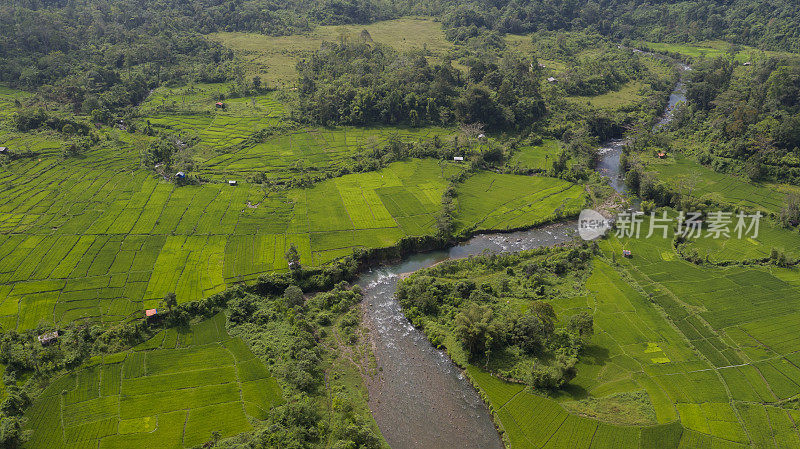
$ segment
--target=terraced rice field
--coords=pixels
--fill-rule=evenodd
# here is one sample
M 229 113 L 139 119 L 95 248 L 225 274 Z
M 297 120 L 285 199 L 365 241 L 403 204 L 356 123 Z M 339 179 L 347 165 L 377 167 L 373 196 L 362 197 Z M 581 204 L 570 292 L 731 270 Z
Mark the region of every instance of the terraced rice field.
M 476 174 L 458 186 L 458 209 L 456 218 L 459 228 L 479 230 L 509 230 L 527 227 L 551 221 L 557 218 L 577 215 L 586 203 L 586 196 L 583 187 L 556 178 L 511 175 L 484 172 Z
M 451 165 L 419 160 L 396 163 L 383 171 L 342 177 L 321 183 L 313 188 L 266 194 L 255 185 L 208 184 L 176 188 L 172 183 L 157 180 L 144 170 L 126 171 L 124 159 L 96 159 L 95 169 L 80 163 L 71 164 L 32 160 L 15 167 L 15 173 L 1 173 L 6 186 L 0 211 L 4 219 L 0 228 L 0 320 L 4 329 L 29 329 L 41 322 L 69 322 L 83 317 L 115 322 L 153 305 L 168 292 L 176 292 L 180 301 L 195 300 L 220 291 L 230 282 L 254 278 L 260 273 L 287 269 L 283 255 L 292 243 L 296 244 L 306 265 L 319 265 L 351 252 L 354 246 L 389 246 L 404 236 L 430 234 L 448 176 L 459 169 Z
M 800 339 L 796 331 L 800 318 L 800 270 L 770 266 L 698 266 L 683 260 L 674 250 L 671 239 L 660 237 L 601 241 L 601 257 L 597 258 L 583 289 L 560 295 L 551 302 L 560 317 L 584 311 L 593 314 L 595 331 L 585 348 L 576 376 L 564 390 L 554 394 L 539 394 L 518 384 L 507 383 L 471 365 L 468 374 L 487 399 L 511 448 L 550 447 L 623 448 L 779 448 L 800 447 L 799 412 L 792 401 L 800 394 Z M 620 426 L 572 412 L 575 402 L 590 396 L 599 400 L 612 395 L 645 392 L 655 416 L 652 426 Z M 771 229 L 764 239 L 796 238 L 787 231 Z M 721 252 L 728 261 L 751 255 L 747 252 Z M 632 259 L 621 258 L 623 247 L 632 251 Z
M 284 179 L 302 172 L 334 172 L 348 166 L 356 155 L 371 154 L 373 149 L 381 148 L 391 140 L 410 142 L 426 141 L 436 136 L 446 136 L 453 134 L 451 130 L 436 127 L 418 128 L 379 127 L 373 128 L 337 127 L 333 129 L 305 128 L 285 133 L 270 139 L 266 142 L 211 155 L 202 164 L 201 173 L 214 178 L 224 178 L 234 174 L 245 175 L 262 172 L 276 179 Z M 242 135 L 252 128 L 249 124 L 245 124 Z M 233 125 L 233 130 L 238 129 L 238 125 Z
M 27 428 L 35 430 L 25 447 L 32 448 L 165 448 L 195 447 L 212 440 L 211 431 L 218 431 L 223 438 L 252 429 L 250 419 L 265 419 L 270 408 L 284 402 L 280 388 L 261 361 L 256 358 L 241 339 L 229 337 L 225 330 L 225 317 L 221 314 L 181 332 L 173 328 L 159 333 L 152 339 L 129 351 L 95 358 L 80 369 L 59 378 L 52 382 L 27 411 Z
M 559 396 L 548 398 L 496 378 L 475 367 L 469 367 L 470 376 L 488 400 L 512 448 L 547 447 L 626 448 L 704 448 L 797 447 L 800 443 L 800 434 L 795 424 L 800 412 L 792 408 L 782 408 L 776 403 L 799 393 L 800 372 L 794 352 L 798 346 L 791 328 L 798 318 L 795 313 L 781 320 L 771 316 L 770 307 L 746 309 L 737 315 L 736 323 L 710 324 L 710 317 L 726 310 L 718 307 L 709 313 L 689 314 L 677 302 L 688 297 L 686 291 L 706 284 L 706 296 L 733 298 L 732 291 L 713 293 L 720 282 L 745 277 L 763 280 L 750 287 L 735 286 L 747 290 L 735 296 L 742 298 L 771 297 L 777 302 L 785 302 L 790 290 L 766 293 L 766 284 L 781 280 L 734 269 L 723 276 L 687 277 L 680 275 L 680 269 L 654 275 L 662 279 L 658 284 L 642 273 L 651 262 L 638 263 L 637 259 L 651 259 L 648 250 L 629 242 L 625 247 L 634 249 L 636 255 L 623 272 L 637 280 L 631 287 L 608 262 L 598 260 L 587 284 L 590 295 L 555 303 L 559 314 L 584 310 L 594 311 L 596 335 L 592 339 L 570 387 Z M 596 397 L 646 390 L 656 413 L 658 426 L 619 426 L 569 413 L 559 402 L 572 400 L 588 393 Z M 620 242 L 612 242 L 604 251 L 619 251 Z M 733 315 L 733 307 L 743 307 L 740 301 L 733 301 L 727 315 Z M 665 307 L 666 316 L 649 302 Z M 800 298 L 800 292 L 792 290 L 792 298 Z M 643 286 L 650 299 L 638 291 Z M 691 306 L 702 307 L 697 299 Z M 741 319 L 749 314 L 753 319 Z
M 272 132 L 287 114 L 277 91 L 253 97 L 224 99 L 225 109 L 215 108 L 219 95 L 227 92 L 230 88 L 224 84 L 200 84 L 181 88 L 158 88 L 139 109 L 146 118 L 141 120 L 142 126 L 147 123 L 162 129 L 182 132 L 188 136 L 198 138 L 199 142 L 194 148 L 197 172 L 208 178 L 226 180 L 233 176 L 244 177 L 258 173 L 265 173 L 275 181 L 284 181 L 305 172 L 336 172 L 350 165 L 356 156 L 367 154 L 393 140 L 408 142 L 426 141 L 436 136 L 446 139 L 455 132 L 451 129 L 436 127 L 411 128 L 399 127 L 338 127 L 332 128 L 302 127 L 278 133 L 261 143 L 246 142 L 256 131 L 267 130 Z
M 678 422 L 646 427 L 628 427 L 609 424 L 571 414 L 566 411 L 556 402 L 530 392 L 526 391 L 522 385 L 506 383 L 472 366 L 468 371 L 488 399 L 499 421 L 511 448 L 562 448 L 567 449 L 612 448 L 616 449 L 639 448 L 677 448 L 683 431 Z
M 701 257 L 707 256 L 711 262 L 732 262 L 745 260 L 762 259 L 770 257 L 772 249 L 778 250 L 792 258 L 800 257 L 800 233 L 790 232 L 775 222 L 762 218 L 760 222 L 758 237 L 722 239 L 704 238 L 695 239 L 690 243 L 690 247 L 696 250 Z
M 402 237 L 431 234 L 448 177 L 460 170 L 459 166 L 430 160 L 400 161 L 378 172 L 348 175 L 322 182 L 311 188 L 267 193 L 258 186 L 242 182 L 237 188 L 215 183 L 177 188 L 171 183 L 157 180 L 150 172 L 139 168 L 136 146 L 132 145 L 99 150 L 79 160 L 31 159 L 16 162 L 0 173 L 0 181 L 4 187 L 0 216 L 0 325 L 5 329 L 30 329 L 42 322 L 68 322 L 85 317 L 113 323 L 154 305 L 168 292 L 176 292 L 180 301 L 195 300 L 220 291 L 233 281 L 253 279 L 262 273 L 287 269 L 283 255 L 292 243 L 300 250 L 302 263 L 315 267 L 352 252 L 353 247 L 379 247 L 392 245 Z M 536 196 L 539 189 L 550 188 L 553 193 L 577 189 L 559 181 L 532 178 L 513 190 L 513 194 L 526 192 L 526 203 L 513 206 L 521 216 L 512 225 L 532 224 L 562 202 L 555 197 Z M 481 227 L 501 226 L 501 210 L 484 209 L 495 199 L 481 200 L 481 212 L 492 215 Z M 486 174 L 479 179 L 487 186 L 493 177 L 510 182 L 505 176 Z M 464 206 L 470 209 L 472 202 L 465 195 Z
M 800 445 L 800 434 L 795 424 L 800 415 L 793 407 L 781 407 L 781 402 L 800 394 L 800 361 L 797 357 L 800 343 L 795 330 L 800 319 L 800 276 L 796 268 L 762 267 L 698 267 L 677 257 L 669 239 L 654 238 L 625 241 L 610 240 L 604 249 L 607 255 L 621 253 L 621 247 L 632 249 L 635 257 L 621 261 L 623 271 L 662 311 L 672 330 L 662 326 L 645 341 L 630 340 L 646 351 L 660 349 L 648 354 L 654 362 L 642 370 L 662 392 L 653 403 L 662 418 L 676 412 L 684 427 L 706 436 L 744 445 L 755 444 L 759 447 L 795 447 Z M 609 333 L 609 341 L 622 342 L 626 333 L 616 327 L 620 317 L 601 326 Z M 631 316 L 632 325 L 642 328 L 641 312 Z M 663 338 L 671 334 L 681 339 Z

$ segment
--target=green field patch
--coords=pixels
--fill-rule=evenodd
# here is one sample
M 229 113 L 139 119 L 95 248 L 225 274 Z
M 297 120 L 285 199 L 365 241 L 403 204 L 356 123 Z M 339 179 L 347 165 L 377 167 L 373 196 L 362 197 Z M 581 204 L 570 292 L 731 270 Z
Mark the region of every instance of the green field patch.
M 546 139 L 540 145 L 524 146 L 516 149 L 509 163 L 518 165 L 524 168 L 535 170 L 549 171 L 552 167 L 553 163 L 557 160 L 561 151 L 561 146 L 559 141 L 550 139 Z
M 752 60 L 762 53 L 772 56 L 789 57 L 796 57 L 793 53 L 770 51 L 765 51 L 748 46 L 735 46 L 731 43 L 719 40 L 710 40 L 690 44 L 676 43 L 650 42 L 640 42 L 639 44 L 653 51 L 660 52 L 676 53 L 694 58 L 705 58 L 710 59 L 727 56 L 733 51 L 735 60 L 739 62 L 746 62 Z
M 213 318 L 193 325 L 182 336 L 185 341 L 199 342 L 179 349 L 164 349 L 175 347 L 177 335 L 175 331 L 160 332 L 139 350 L 120 353 L 97 359 L 97 364 L 82 367 L 74 373 L 55 379 L 28 410 L 26 428 L 34 433 L 26 447 L 37 448 L 63 447 L 80 442 L 79 447 L 127 448 L 148 447 L 191 447 L 211 440 L 211 431 L 219 431 L 224 438 L 252 429 L 249 418 L 264 419 L 271 408 L 284 402 L 280 387 L 262 363 L 239 338 L 230 338 L 225 331 L 225 316 L 220 314 Z
M 756 185 L 736 176 L 716 172 L 683 155 L 677 153 L 666 162 L 661 161 L 647 165 L 647 169 L 654 172 L 658 178 L 683 195 L 698 198 L 706 196 L 721 202 L 731 203 L 752 211 L 759 210 L 771 213 L 779 213 L 784 206 L 786 193 L 781 186 L 762 184 Z
M 648 447 L 676 447 L 681 435 L 681 427 L 675 423 L 659 426 L 617 426 L 570 414 L 555 401 L 527 392 L 523 386 L 502 381 L 475 367 L 468 367 L 468 372 L 473 382 L 488 400 L 512 448 L 538 447 L 557 448 L 587 448 L 591 447 L 638 448 L 643 441 L 647 441 Z
M 7 200 L 0 208 L 0 214 L 17 214 L 31 218 L 9 224 L 0 236 L 0 326 L 24 331 L 42 323 L 66 323 L 82 319 L 110 323 L 141 316 L 143 309 L 157 307 L 165 295 L 174 291 L 180 303 L 201 299 L 222 291 L 232 282 L 253 280 L 263 273 L 289 270 L 284 255 L 292 244 L 297 245 L 303 266 L 319 266 L 352 253 L 353 249 L 394 246 L 402 237 L 433 234 L 442 196 L 451 177 L 462 169 L 455 164 L 413 159 L 393 163 L 380 171 L 352 174 L 320 182 L 308 188 L 267 192 L 264 186 L 249 183 L 240 175 L 238 187 L 213 182 L 181 187 L 157 178 L 140 166 L 139 146 L 148 143 L 126 133 L 109 132 L 116 145 L 87 154 L 84 159 L 36 164 L 21 161 L 4 179 L 8 180 Z M 311 129 L 290 133 L 300 158 L 313 154 L 353 154 L 394 138 L 418 140 L 453 131 L 441 128 L 381 128 L 369 129 Z M 27 213 L 35 206 L 37 214 Z
M 567 101 L 577 104 L 587 104 L 594 108 L 604 108 L 611 109 L 634 106 L 644 98 L 639 94 L 645 86 L 645 83 L 638 81 L 630 81 L 621 86 L 618 90 L 594 96 L 574 96 L 566 97 Z
M 124 419 L 119 420 L 118 433 L 121 435 L 139 433 L 149 433 L 156 430 L 158 422 L 158 416 L 149 416 L 140 418 Z
M 730 405 L 734 400 L 749 404 L 770 403 L 792 397 L 800 392 L 800 372 L 794 359 L 800 340 L 792 330 L 796 326 L 800 301 L 797 271 L 755 266 L 734 266 L 728 267 L 698 266 L 680 259 L 666 260 L 661 255 L 669 250 L 670 240 L 639 238 L 617 242 L 613 238 L 604 249 L 608 258 L 621 247 L 630 248 L 636 256 L 631 259 L 617 258 L 619 264 L 652 298 L 697 352 L 697 356 L 689 355 L 689 359 L 700 357 L 718 368 L 710 367 L 704 363 L 679 364 L 674 361 L 653 365 L 647 369 L 676 405 L 683 427 L 714 438 L 705 440 L 690 432 L 683 435 L 700 446 L 720 443 L 715 438 L 727 440 L 733 445 L 742 444 L 760 446 L 773 439 L 773 429 L 761 404 L 745 410 L 738 406 L 735 412 Z M 726 247 L 706 247 L 717 250 L 713 254 L 732 260 L 752 257 L 753 251 Z M 777 239 L 793 238 L 788 232 L 777 228 L 764 234 L 764 238 Z M 758 247 L 747 240 L 743 240 L 736 245 Z
M 281 36 L 276 37 L 253 33 L 235 33 L 225 32 L 212 34 L 211 36 L 235 51 L 237 55 L 246 61 L 248 72 L 260 75 L 267 85 L 278 86 L 291 85 L 295 83 L 298 75 L 295 69 L 296 64 L 301 58 L 309 57 L 312 52 L 318 50 L 323 41 L 337 41 L 342 34 L 354 36 L 365 30 L 369 32 L 373 41 L 391 46 L 400 51 L 425 48 L 435 56 L 442 57 L 453 45 L 446 40 L 441 24 L 436 21 L 425 18 L 403 18 L 361 25 L 318 26 L 312 31 L 301 35 Z
M 514 229 L 528 227 L 547 222 L 557 218 L 576 215 L 585 204 L 586 198 L 582 188 L 576 185 L 558 179 L 542 177 L 531 177 L 483 172 L 471 177 L 458 187 L 458 211 L 456 217 L 459 227 L 478 230 L 499 229 Z

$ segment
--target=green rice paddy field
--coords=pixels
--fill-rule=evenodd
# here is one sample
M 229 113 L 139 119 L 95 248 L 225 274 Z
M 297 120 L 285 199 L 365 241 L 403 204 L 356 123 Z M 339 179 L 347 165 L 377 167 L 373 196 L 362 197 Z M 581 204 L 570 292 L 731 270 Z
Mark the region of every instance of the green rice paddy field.
M 795 422 L 800 416 L 796 409 L 785 401 L 800 393 L 800 371 L 797 356 L 800 345 L 795 329 L 800 318 L 800 274 L 796 268 L 788 269 L 771 266 L 729 267 L 699 267 L 677 257 L 668 239 L 653 238 L 626 241 L 610 240 L 603 250 L 607 253 L 620 253 L 623 247 L 633 250 L 633 258 L 621 261 L 622 272 L 661 310 L 672 327 L 672 332 L 662 330 L 638 344 L 657 345 L 663 353 L 651 354 L 656 362 L 644 371 L 664 392 L 667 401 L 654 400 L 655 410 L 672 408 L 678 414 L 684 427 L 733 442 L 760 447 L 797 447 L 800 443 Z M 671 333 L 681 338 L 681 346 L 663 337 Z M 608 334 L 618 341 L 626 333 L 620 330 Z
M 587 202 L 583 187 L 555 178 L 512 175 L 500 175 L 488 172 L 482 172 L 471 177 L 457 187 L 459 208 L 455 217 L 459 226 L 480 231 L 489 230 L 511 230 L 551 221 L 559 217 L 576 216 Z
M 139 109 L 145 117 L 141 122 L 172 131 L 178 131 L 198 139 L 198 143 L 193 149 L 199 175 L 218 180 L 264 173 L 275 181 L 285 180 L 305 172 L 335 172 L 343 168 L 357 155 L 368 154 L 392 140 L 411 142 L 425 141 L 436 136 L 445 139 L 453 135 L 455 130 L 438 127 L 409 128 L 405 127 L 341 127 L 329 128 L 307 127 L 295 128 L 272 135 L 264 142 L 245 141 L 258 130 L 272 130 L 286 118 L 286 111 L 279 98 L 280 93 L 272 92 L 254 97 L 225 99 L 225 110 L 215 108 L 218 94 L 226 94 L 229 88 L 226 84 L 198 84 L 177 88 L 163 87 L 155 90 Z
M 252 429 L 251 419 L 264 420 L 270 408 L 284 402 L 280 387 L 261 361 L 256 358 L 241 338 L 230 338 L 225 330 L 225 316 L 220 314 L 213 318 L 192 326 L 188 331 L 179 331 L 174 328 L 161 332 L 150 340 L 129 351 L 95 358 L 81 368 L 52 382 L 27 411 L 27 428 L 35 431 L 25 447 L 34 449 L 67 448 L 171 448 L 194 447 L 212 440 L 211 432 L 216 431 L 224 438 Z
M 760 50 L 753 47 L 732 44 L 727 42 L 717 40 L 715 41 L 704 41 L 692 44 L 684 44 L 653 42 L 639 42 L 638 44 L 653 51 L 675 53 L 694 58 L 714 58 L 723 57 L 732 53 L 736 61 L 743 62 L 749 61 L 763 54 L 773 57 L 796 57 L 795 54 L 785 52 L 769 51 Z
M 355 247 L 389 247 L 404 237 L 432 234 L 448 179 L 464 167 L 452 162 L 413 159 L 394 163 L 379 171 L 347 175 L 320 182 L 309 188 L 271 191 L 264 186 L 246 182 L 247 175 L 260 170 L 286 173 L 296 165 L 323 170 L 390 138 L 425 139 L 451 130 L 386 128 L 370 129 L 302 129 L 278 133 L 264 143 L 228 150 L 257 128 L 268 128 L 282 113 L 281 105 L 268 96 L 256 99 L 256 107 L 276 112 L 264 118 L 249 101 L 233 102 L 229 110 L 204 115 L 202 110 L 214 89 L 199 84 L 187 98 L 185 108 L 196 115 L 168 115 L 171 126 L 199 136 L 198 172 L 212 175 L 213 182 L 180 187 L 155 175 L 151 168 L 141 167 L 140 154 L 149 138 L 115 129 L 101 129 L 102 143 L 80 158 L 62 159 L 60 149 L 65 140 L 58 132 L 4 133 L 0 145 L 39 151 L 37 158 L 23 158 L 0 166 L 0 327 L 5 330 L 35 328 L 40 322 L 66 323 L 85 318 L 105 322 L 121 321 L 157 304 L 167 292 L 175 292 L 180 302 L 199 299 L 220 291 L 233 282 L 253 280 L 263 273 L 289 270 L 283 255 L 293 243 L 298 248 L 304 266 L 319 266 L 351 253 Z M 534 225 L 553 218 L 555 209 L 572 212 L 585 200 L 581 188 L 555 179 L 481 173 L 461 187 L 458 218 L 462 228 L 499 229 Z M 144 108 L 156 115 L 160 98 L 179 98 L 178 93 L 157 90 Z M 0 97 L 13 101 L 13 92 L 0 93 Z M 226 179 L 237 179 L 239 186 L 228 186 Z
M 544 447 L 585 448 L 675 448 L 800 447 L 799 411 L 792 400 L 800 393 L 800 338 L 795 330 L 800 320 L 800 273 L 797 268 L 759 267 L 699 267 L 680 258 L 671 246 L 671 239 L 608 239 L 601 244 L 603 257 L 596 259 L 583 295 L 553 301 L 559 316 L 585 311 L 594 315 L 595 334 L 588 344 L 576 378 L 565 391 L 555 396 L 541 396 L 516 384 L 506 383 L 473 366 L 467 371 L 488 400 L 512 448 Z M 568 412 L 572 402 L 588 395 L 599 398 L 622 393 L 646 391 L 655 413 L 655 422 L 649 426 L 620 426 Z M 622 247 L 633 251 L 633 259 L 621 258 Z
M 787 193 L 800 191 L 796 186 L 765 184 L 754 184 L 735 176 L 716 172 L 679 153 L 668 155 L 666 160 L 647 159 L 647 169 L 656 173 L 659 180 L 666 182 L 682 193 L 698 198 L 706 196 L 720 203 L 728 203 L 740 206 L 749 210 L 760 210 L 767 213 L 778 213 L 785 205 Z
M 559 141 L 551 139 L 546 139 L 539 145 L 524 146 L 517 149 L 510 160 L 510 165 L 518 165 L 523 168 L 533 170 L 541 170 L 546 172 L 552 168 L 553 164 L 558 158 L 561 151 L 561 145 Z

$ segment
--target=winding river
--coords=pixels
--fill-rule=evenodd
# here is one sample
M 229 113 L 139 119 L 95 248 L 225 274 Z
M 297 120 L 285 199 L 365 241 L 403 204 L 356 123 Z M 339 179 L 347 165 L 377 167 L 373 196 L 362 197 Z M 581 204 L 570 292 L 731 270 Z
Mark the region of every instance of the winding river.
M 413 255 L 396 264 L 375 269 L 361 275 L 357 283 L 364 288 L 364 321 L 371 332 L 371 338 L 378 369 L 377 374 L 368 380 L 369 404 L 374 418 L 387 442 L 394 449 L 419 448 L 502 448 L 503 444 L 494 426 L 490 413 L 475 390 L 461 371 L 444 352 L 433 347 L 422 332 L 414 328 L 403 314 L 395 295 L 398 280 L 404 275 L 449 259 L 458 259 L 489 252 L 514 252 L 571 241 L 576 233 L 576 222 L 571 221 L 514 233 L 478 235 L 466 242 L 448 249 Z M 609 179 L 610 185 L 619 192 L 625 191 L 620 168 L 620 155 L 625 142 L 622 138 L 606 142 L 599 150 L 600 160 L 596 169 Z M 667 107 L 656 127 L 670 122 L 675 105 L 685 99 L 683 82 L 679 82 L 672 93 Z

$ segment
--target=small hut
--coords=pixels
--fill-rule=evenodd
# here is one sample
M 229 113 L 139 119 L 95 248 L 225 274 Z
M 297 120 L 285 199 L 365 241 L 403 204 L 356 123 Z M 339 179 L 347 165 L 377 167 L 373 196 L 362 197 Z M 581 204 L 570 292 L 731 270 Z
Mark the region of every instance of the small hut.
M 752 63 L 748 61 L 749 62 L 745 62 L 744 61 L 743 66 L 751 66 L 752 64 Z
M 622 255 L 623 253 L 623 257 L 628 258 L 632 258 L 632 254 L 630 250 L 623 250 Z
M 456 156 L 452 159 L 457 162 L 461 162 L 464 161 L 464 157 L 462 156 Z
M 237 184 L 238 184 L 236 180 L 228 180 L 228 184 L 231 186 L 237 186 Z
M 557 81 L 558 80 L 554 77 L 548 77 L 547 80 L 549 83 L 556 83 Z
M 175 174 L 176 179 L 177 178 L 181 178 L 181 179 L 185 178 L 185 172 L 180 171 Z
M 153 309 L 149 309 L 145 310 L 145 317 L 149 319 L 158 315 L 158 310 L 154 308 Z
M 664 152 L 661 152 L 657 153 L 658 158 L 660 159 L 664 159 L 666 157 L 666 153 Z
M 58 339 L 59 335 L 58 331 L 52 331 L 38 336 L 37 338 L 41 345 L 45 346 L 49 345 L 54 342 Z
M 218 108 L 224 109 L 225 107 L 225 106 L 224 102 L 219 101 L 221 102 L 216 102 L 215 107 Z

